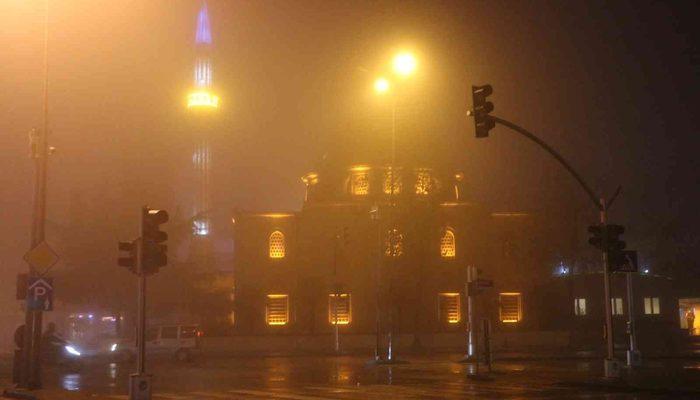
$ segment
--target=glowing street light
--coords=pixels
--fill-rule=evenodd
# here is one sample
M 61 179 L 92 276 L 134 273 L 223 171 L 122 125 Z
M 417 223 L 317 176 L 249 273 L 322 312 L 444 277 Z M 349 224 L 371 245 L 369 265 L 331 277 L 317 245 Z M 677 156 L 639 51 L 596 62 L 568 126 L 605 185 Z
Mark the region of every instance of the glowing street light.
M 411 74 L 415 71 L 417 63 L 416 58 L 410 53 L 404 52 L 396 55 L 393 60 L 393 68 L 396 73 L 403 76 L 407 76 Z
M 375 92 L 379 94 L 383 94 L 389 91 L 390 87 L 390 82 L 385 78 L 381 77 L 375 80 L 374 86 Z

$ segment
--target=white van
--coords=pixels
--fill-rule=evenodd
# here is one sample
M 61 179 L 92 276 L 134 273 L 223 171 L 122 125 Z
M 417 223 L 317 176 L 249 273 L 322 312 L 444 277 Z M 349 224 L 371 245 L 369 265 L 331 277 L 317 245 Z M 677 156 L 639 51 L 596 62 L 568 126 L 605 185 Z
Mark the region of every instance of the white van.
M 179 361 L 189 361 L 195 356 L 201 353 L 200 339 L 202 332 L 197 325 L 191 324 L 174 324 L 170 325 L 162 325 L 152 326 L 147 328 L 145 338 L 147 355 L 169 355 L 173 356 Z M 122 357 L 135 358 L 137 349 L 134 347 L 127 348 L 122 348 L 119 353 Z

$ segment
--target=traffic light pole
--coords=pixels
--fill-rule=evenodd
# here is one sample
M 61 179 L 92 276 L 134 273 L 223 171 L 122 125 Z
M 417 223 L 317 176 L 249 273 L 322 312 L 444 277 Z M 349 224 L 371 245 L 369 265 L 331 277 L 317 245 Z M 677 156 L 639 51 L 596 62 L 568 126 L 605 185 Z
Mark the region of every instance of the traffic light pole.
M 619 377 L 619 366 L 614 358 L 614 337 L 612 313 L 612 307 L 610 281 L 610 266 L 608 260 L 608 252 L 606 246 L 603 246 L 602 254 L 604 289 L 605 332 L 606 344 L 606 358 L 604 362 L 604 369 L 605 377 Z M 607 205 L 605 199 L 601 197 L 600 202 L 600 225 L 604 227 L 607 223 Z
M 143 270 L 143 239 L 137 239 L 137 255 L 138 287 L 138 316 L 137 339 L 138 343 L 137 374 L 142 375 L 145 373 L 145 347 L 146 313 L 146 276 Z
M 588 184 L 584 181 L 582 177 L 559 153 L 546 143 L 535 135 L 527 130 L 509 121 L 487 114 L 493 109 L 492 104 L 488 109 L 485 116 L 482 111 L 478 116 L 481 120 L 489 120 L 507 127 L 519 133 L 535 143 L 545 150 L 559 162 L 574 178 L 584 190 L 600 214 L 600 222 L 603 227 L 607 222 L 607 211 L 619 193 L 620 189 L 619 187 L 613 196 L 607 201 L 603 198 L 598 198 Z M 603 245 L 602 261 L 603 265 L 604 293 L 605 325 L 606 351 L 606 358 L 604 362 L 605 377 L 612 378 L 619 377 L 619 364 L 614 358 L 614 343 L 612 317 L 612 309 L 610 287 L 610 268 L 607 250 Z M 482 136 L 477 135 L 477 137 L 483 137 L 488 136 L 488 131 L 482 132 Z M 490 88 L 488 94 L 490 94 Z

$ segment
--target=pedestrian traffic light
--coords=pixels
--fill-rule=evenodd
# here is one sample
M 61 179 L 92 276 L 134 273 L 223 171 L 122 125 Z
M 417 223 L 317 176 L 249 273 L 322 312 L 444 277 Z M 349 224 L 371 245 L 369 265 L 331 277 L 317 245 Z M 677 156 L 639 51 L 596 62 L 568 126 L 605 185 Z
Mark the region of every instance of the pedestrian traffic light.
M 594 225 L 588 227 L 588 231 L 591 235 L 588 241 L 591 245 L 603 251 L 604 245 L 604 225 Z
M 120 252 L 126 252 L 129 254 L 127 256 L 119 257 L 118 260 L 118 265 L 124 267 L 128 268 L 132 272 L 136 273 L 137 261 L 137 241 L 133 241 L 129 242 L 118 242 L 118 248 Z
M 495 127 L 495 122 L 491 119 L 489 114 L 494 108 L 493 103 L 487 101 L 487 97 L 493 93 L 492 85 L 485 85 L 483 86 L 472 86 L 473 111 L 472 112 L 475 123 L 475 134 L 477 138 L 484 138 L 489 136 L 489 131 Z
M 611 224 L 606 226 L 606 235 L 608 258 L 608 263 L 611 272 L 618 269 L 627 263 L 627 259 L 624 253 L 624 249 L 626 248 L 626 243 L 619 238 L 624 233 L 625 229 L 623 226 Z
M 142 267 L 143 273 L 148 275 L 156 273 L 160 267 L 167 265 L 167 245 L 163 244 L 168 238 L 167 233 L 161 230 L 161 225 L 167 222 L 169 218 L 167 211 L 150 209 L 144 206 L 142 217 L 142 228 L 143 248 L 142 252 L 143 256 L 142 263 Z

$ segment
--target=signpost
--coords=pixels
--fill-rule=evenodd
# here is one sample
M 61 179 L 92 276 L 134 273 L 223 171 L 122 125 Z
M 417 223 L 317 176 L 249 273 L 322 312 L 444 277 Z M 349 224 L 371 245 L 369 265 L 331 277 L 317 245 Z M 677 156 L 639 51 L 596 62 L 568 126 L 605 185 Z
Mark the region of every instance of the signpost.
M 28 282 L 26 302 L 28 310 L 37 311 L 53 311 L 53 282 L 51 278 L 45 278 L 31 277 Z

